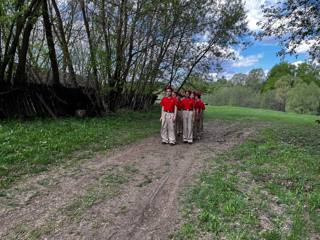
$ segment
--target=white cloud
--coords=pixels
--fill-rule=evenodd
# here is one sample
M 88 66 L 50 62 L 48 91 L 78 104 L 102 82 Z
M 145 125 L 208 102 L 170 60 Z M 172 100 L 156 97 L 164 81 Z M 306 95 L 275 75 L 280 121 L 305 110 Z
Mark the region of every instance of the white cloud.
M 216 73 L 218 72 L 211 72 L 207 75 L 209 75 L 209 79 L 213 81 L 217 81 L 217 80 L 222 78 L 223 77 L 228 80 L 229 80 L 233 77 L 234 73 L 224 72 Z
M 232 76 L 233 78 L 234 73 L 224 73 L 223 75 L 227 80 L 231 80 Z
M 254 31 L 260 30 L 260 27 L 256 24 L 260 21 L 263 21 L 264 19 L 261 7 L 263 5 L 268 5 L 273 4 L 277 2 L 277 0 L 245 0 L 245 8 L 247 12 L 247 16 L 248 26 L 249 30 Z
M 261 54 L 255 54 L 257 55 L 252 55 L 246 56 L 238 55 L 236 61 L 235 59 L 232 63 L 232 67 L 249 67 L 254 66 L 257 62 L 258 64 L 259 60 L 264 56 Z
M 208 75 L 211 80 L 216 81 L 218 78 L 218 73 L 214 72 L 210 72 Z
M 292 62 L 291 64 L 297 67 L 298 66 L 303 63 L 305 62 L 303 61 L 294 61 L 296 62 Z
M 310 40 L 308 41 L 304 41 L 294 50 L 298 53 L 305 53 L 309 51 L 311 46 L 315 44 L 316 40 Z

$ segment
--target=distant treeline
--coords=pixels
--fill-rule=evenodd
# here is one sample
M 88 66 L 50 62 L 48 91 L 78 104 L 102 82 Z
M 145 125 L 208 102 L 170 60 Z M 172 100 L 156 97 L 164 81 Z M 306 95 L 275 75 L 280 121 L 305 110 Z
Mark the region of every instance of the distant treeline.
M 288 63 L 281 63 L 274 66 L 266 77 L 263 69 L 255 69 L 247 74 L 236 74 L 229 80 L 222 78 L 215 82 L 209 83 L 202 82 L 202 88 L 206 93 L 205 100 L 212 105 L 226 105 L 250 107 L 263 108 L 306 114 L 320 114 L 320 70 L 315 66 L 305 63 L 300 64 L 296 66 Z

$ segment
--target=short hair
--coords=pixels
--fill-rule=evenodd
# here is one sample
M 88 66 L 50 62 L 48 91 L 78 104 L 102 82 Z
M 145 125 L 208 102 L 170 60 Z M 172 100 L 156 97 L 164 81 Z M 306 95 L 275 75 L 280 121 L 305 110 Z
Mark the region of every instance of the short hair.
M 169 89 L 169 90 L 173 91 L 173 88 L 169 85 L 165 87 L 165 91 Z

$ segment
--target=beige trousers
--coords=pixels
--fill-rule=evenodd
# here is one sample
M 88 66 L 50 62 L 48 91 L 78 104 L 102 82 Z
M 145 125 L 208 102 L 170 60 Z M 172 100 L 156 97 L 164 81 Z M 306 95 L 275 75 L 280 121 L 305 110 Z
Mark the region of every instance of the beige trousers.
M 185 111 L 184 109 L 183 114 L 183 141 L 191 142 L 192 144 L 193 140 L 193 111 Z
M 161 134 L 162 142 L 169 143 L 176 143 L 175 133 L 174 124 L 174 120 L 173 122 L 174 117 L 174 113 L 163 112 L 162 120 L 161 125 Z
M 200 137 L 200 120 L 197 118 L 196 118 L 194 123 L 193 126 L 193 138 L 195 139 L 199 139 Z
M 182 134 L 183 128 L 183 122 L 182 111 L 177 111 L 177 117 L 175 127 L 176 133 L 180 134 L 181 132 Z

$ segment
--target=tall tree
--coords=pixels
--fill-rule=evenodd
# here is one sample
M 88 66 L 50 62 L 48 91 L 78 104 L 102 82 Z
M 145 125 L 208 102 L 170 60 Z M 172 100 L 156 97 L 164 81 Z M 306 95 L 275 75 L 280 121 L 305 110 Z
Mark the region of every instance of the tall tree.
M 50 21 L 49 12 L 48 7 L 47 0 L 42 0 L 42 12 L 44 28 L 46 36 L 48 48 L 49 50 L 49 57 L 50 59 L 53 76 L 53 83 L 54 85 L 58 85 L 60 84 L 59 77 L 59 70 L 54 41 L 53 37 L 52 28 L 52 24 Z
M 61 16 L 60 11 L 55 0 L 51 0 L 53 8 L 54 8 L 57 19 L 57 25 L 61 41 L 61 44 L 63 53 L 66 60 L 66 64 L 67 64 L 71 79 L 75 86 L 77 86 L 77 83 L 74 69 L 68 46 L 67 41 L 65 34 L 64 26 L 63 25 L 63 21 Z
M 83 21 L 85 27 L 85 31 L 87 36 L 89 46 L 90 54 L 90 61 L 91 67 L 93 71 L 93 75 L 95 86 L 97 89 L 98 87 L 98 73 L 96 59 L 95 49 L 93 40 L 91 34 L 90 26 L 89 25 L 89 21 L 87 15 L 85 1 L 83 0 L 79 0 L 81 12 L 82 13 Z
M 295 74 L 295 66 L 285 62 L 282 63 L 278 64 L 277 64 L 271 69 L 266 80 L 263 85 L 262 90 L 263 91 L 267 91 L 273 89 L 275 89 L 275 85 L 278 80 L 282 77 L 285 76 L 289 76 L 293 77 Z
M 30 15 L 31 15 L 27 20 L 24 30 L 22 40 L 22 45 L 20 49 L 19 48 L 18 58 L 19 58 L 17 67 L 14 80 L 14 84 L 24 84 L 22 83 L 26 80 L 24 79 L 27 60 L 27 54 L 29 46 L 31 32 L 39 16 L 39 10 L 41 2 L 41 0 L 39 0 L 35 5 Z
M 247 77 L 245 85 L 257 92 L 261 90 L 262 84 L 265 79 L 265 74 L 263 69 L 259 68 L 260 69 L 254 69 L 250 71 Z

